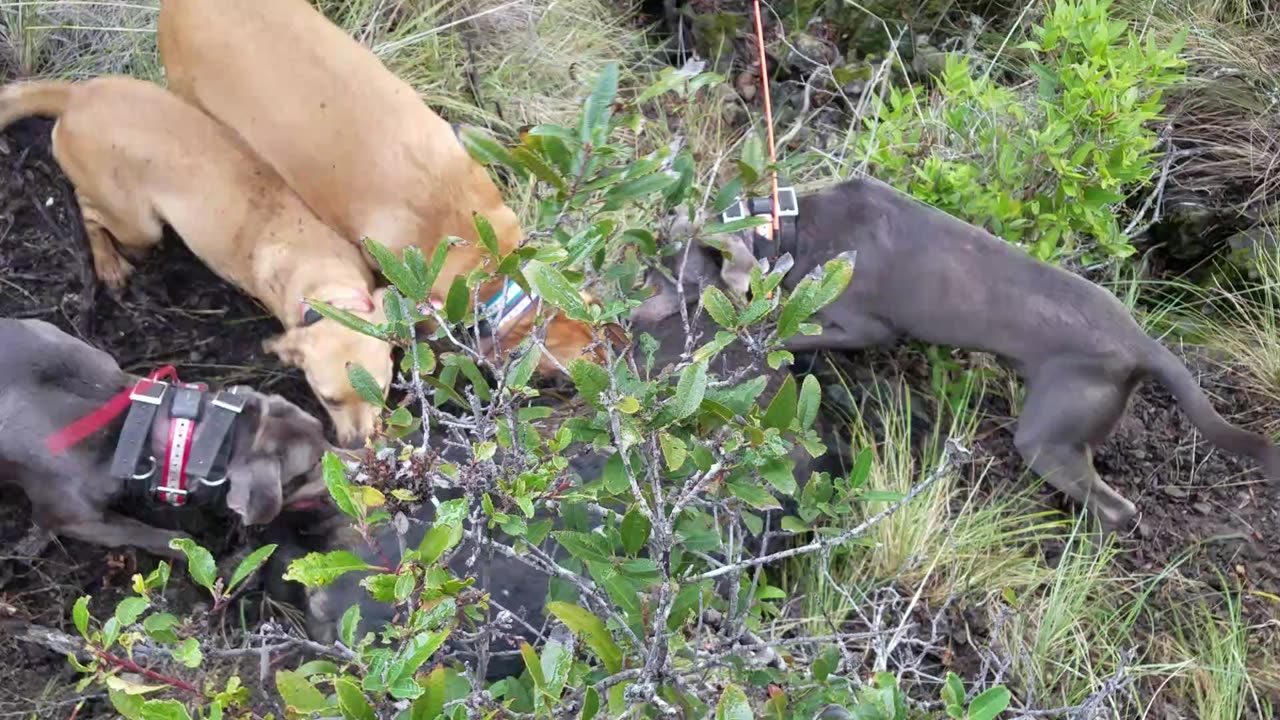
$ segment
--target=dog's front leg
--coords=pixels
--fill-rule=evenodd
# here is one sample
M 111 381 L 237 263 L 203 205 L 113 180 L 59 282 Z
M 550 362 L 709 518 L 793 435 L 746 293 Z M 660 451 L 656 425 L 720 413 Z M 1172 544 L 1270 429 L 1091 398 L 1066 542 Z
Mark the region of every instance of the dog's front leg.
M 875 318 L 863 315 L 841 318 L 838 323 L 819 314 L 817 319 L 822 328 L 821 335 L 795 335 L 784 341 L 785 349 L 795 352 L 807 352 L 827 350 L 849 351 L 860 350 L 892 343 L 896 337 L 896 333 L 888 326 Z
M 83 521 L 61 526 L 56 529 L 56 534 L 95 544 L 116 548 L 130 546 L 137 547 L 157 556 L 175 559 L 181 559 L 185 556 L 179 551 L 169 547 L 171 540 L 190 537 L 183 533 L 156 528 L 131 518 L 107 512 L 102 521 Z

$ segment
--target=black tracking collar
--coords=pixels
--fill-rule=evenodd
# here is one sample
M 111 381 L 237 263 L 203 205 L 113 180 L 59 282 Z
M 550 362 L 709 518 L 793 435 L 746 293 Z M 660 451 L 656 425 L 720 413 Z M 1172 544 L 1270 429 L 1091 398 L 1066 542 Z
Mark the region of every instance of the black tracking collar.
M 211 393 L 204 385 L 142 380 L 130 395 L 130 408 L 115 448 L 110 473 L 111 477 L 122 481 L 131 500 L 180 506 L 190 503 L 210 504 L 222 498 L 226 491 L 227 469 L 235 439 L 232 430 L 247 404 L 248 397 L 234 389 Z M 169 427 L 163 458 L 149 454 L 155 417 L 163 410 L 167 412 Z
M 771 264 L 784 254 L 791 253 L 793 257 L 797 240 L 797 222 L 799 214 L 798 198 L 793 186 L 780 184 L 778 188 L 779 218 L 779 229 L 770 237 L 767 233 L 767 226 L 761 226 L 751 229 L 753 240 L 752 252 L 758 260 L 769 260 Z M 740 198 L 721 215 L 721 221 L 727 223 L 750 217 L 764 217 L 772 220 L 773 201 L 771 196 L 745 199 Z

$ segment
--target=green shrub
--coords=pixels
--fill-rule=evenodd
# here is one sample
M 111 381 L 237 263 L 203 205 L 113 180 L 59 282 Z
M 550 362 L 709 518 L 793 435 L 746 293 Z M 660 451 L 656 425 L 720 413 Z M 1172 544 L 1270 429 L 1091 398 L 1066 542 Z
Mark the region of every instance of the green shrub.
M 877 176 L 924 201 L 1025 247 L 1042 260 L 1060 261 L 1070 255 L 1124 257 L 1134 252 L 1117 219 L 1118 204 L 1156 175 L 1159 135 L 1150 125 L 1162 115 L 1161 91 L 1181 79 L 1180 41 L 1165 49 L 1140 40 L 1126 22 L 1109 18 L 1110 0 L 1056 0 L 1050 13 L 1018 49 L 1027 54 L 1036 93 L 996 84 L 990 66 L 976 71 L 970 58 L 949 54 L 933 88 L 914 86 L 889 91 L 887 100 L 876 100 L 857 143 Z

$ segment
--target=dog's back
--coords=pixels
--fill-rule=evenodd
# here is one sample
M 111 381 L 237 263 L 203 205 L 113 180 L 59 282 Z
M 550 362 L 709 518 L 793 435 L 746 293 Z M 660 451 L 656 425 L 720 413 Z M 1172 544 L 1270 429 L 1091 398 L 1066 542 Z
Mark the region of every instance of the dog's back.
M 850 245 L 858 250 L 856 277 L 849 291 L 863 309 L 884 308 L 883 316 L 902 333 L 926 342 L 986 351 L 1017 361 L 1052 353 L 1093 351 L 1101 355 L 1134 355 L 1145 350 L 1147 337 L 1114 295 L 1077 275 L 1040 261 L 1007 242 L 875 180 L 859 177 L 802 200 L 801 251 L 797 262 L 813 265 Z M 799 266 L 793 275 L 798 276 L 807 269 Z
M 459 144 L 450 125 L 423 103 L 413 88 L 385 67 L 377 56 L 327 19 L 306 0 L 164 0 L 158 22 L 158 44 L 169 88 L 236 130 L 261 157 L 271 164 L 323 219 L 354 243 L 366 235 L 397 250 L 416 244 L 428 251 L 447 234 L 476 241 L 472 212 L 482 212 L 494 226 L 507 251 L 519 241 L 519 224 L 485 170 Z M 454 274 L 446 267 L 442 288 Z
M 8 469 L 0 480 L 23 485 L 29 468 L 48 467 L 50 462 L 75 465 L 82 463 L 83 456 L 73 453 L 52 459 L 44 445 L 45 439 L 52 433 L 99 407 L 129 384 L 130 378 L 109 355 L 59 330 L 54 326 L 41 320 L 0 318 L 0 460 Z M 82 449 L 94 456 L 103 451 L 96 439 L 90 438 Z

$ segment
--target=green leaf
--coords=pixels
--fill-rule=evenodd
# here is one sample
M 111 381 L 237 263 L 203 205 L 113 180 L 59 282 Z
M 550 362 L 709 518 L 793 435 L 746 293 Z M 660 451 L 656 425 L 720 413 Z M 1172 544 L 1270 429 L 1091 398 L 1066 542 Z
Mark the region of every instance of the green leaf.
M 90 601 L 90 596 L 82 596 L 76 600 L 73 606 L 72 613 L 73 623 L 80 634 L 86 639 L 88 639 L 88 623 L 89 619 L 88 604 Z
M 712 216 L 719 216 L 736 201 L 743 191 L 743 182 L 741 177 L 735 177 L 723 185 L 717 193 L 711 211 Z M 722 230 L 713 231 L 709 225 L 703 232 L 708 235 L 717 235 L 726 232 Z M 747 218 L 757 222 L 747 227 L 752 227 L 767 222 L 764 218 Z
M 350 678 L 345 676 L 336 680 L 334 685 L 338 699 L 339 708 L 344 718 L 348 720 L 377 720 L 375 713 L 366 700 L 356 682 Z
M 573 662 L 573 655 L 567 647 L 559 642 L 553 640 L 546 643 L 542 650 L 540 661 L 543 674 L 546 684 L 544 691 L 548 698 L 558 700 L 568 679 Z
M 757 486 L 736 482 L 730 482 L 726 485 L 732 495 L 746 502 L 757 509 L 764 510 L 776 509 L 782 507 L 776 498 L 767 491 Z
M 141 705 L 140 719 L 145 720 L 191 720 L 190 716 L 184 706 L 176 700 L 166 699 L 164 700 L 147 700 Z
M 454 236 L 450 236 L 445 239 L 436 243 L 431 256 L 430 262 L 427 267 L 424 282 L 429 291 L 434 289 L 435 283 L 444 265 L 451 247 L 462 240 Z
M 271 555 L 278 546 L 274 544 L 268 544 L 256 550 L 241 561 L 235 570 L 227 586 L 227 593 L 231 592 L 235 587 L 263 564 Z
M 621 494 L 630 490 L 631 485 L 625 469 L 621 452 L 615 452 L 606 461 L 603 471 L 603 479 L 606 489 L 612 494 Z
M 431 282 L 428 273 L 428 265 L 421 249 L 414 244 L 404 249 L 403 254 L 403 260 L 407 268 L 413 275 L 418 285 L 424 289 L 424 292 L 429 292 L 431 286 Z
M 665 461 L 669 470 L 673 472 L 678 471 L 684 464 L 687 457 L 687 450 L 684 441 L 663 431 L 659 436 L 659 443 Z
M 607 371 L 599 365 L 590 361 L 582 359 L 576 359 L 569 364 L 570 376 L 577 390 L 584 400 L 598 409 L 603 409 L 599 395 L 610 388 L 610 378 Z
M 114 615 L 122 626 L 129 626 L 134 624 L 150 604 L 146 598 L 133 596 L 124 599 L 117 605 Z
M 176 661 L 189 668 L 194 668 L 199 667 L 202 661 L 203 657 L 198 641 L 194 638 L 187 638 L 173 648 L 173 657 Z
M 291 563 L 282 579 L 297 581 L 308 587 L 321 587 L 329 584 L 338 578 L 348 573 L 372 569 L 374 568 L 351 551 L 340 550 L 326 553 L 311 553 Z
M 828 677 L 838 669 L 841 658 L 839 651 L 835 646 L 828 646 L 814 661 L 811 668 L 813 679 L 819 683 L 825 683 Z
M 389 249 L 373 239 L 366 237 L 363 241 L 364 246 L 377 263 L 382 274 L 386 278 L 409 299 L 419 302 L 424 301 L 428 289 L 408 266 Z
M 486 217 L 473 211 L 473 223 L 481 243 L 497 261 L 500 256 L 499 242 L 492 225 Z
M 649 538 L 651 530 L 651 521 L 636 509 L 632 509 L 624 516 L 620 529 L 623 546 L 627 553 L 634 556 L 643 549 Z
M 461 142 L 473 159 L 484 165 L 499 165 L 509 169 L 518 176 L 522 178 L 528 174 L 526 170 L 503 144 L 482 130 L 471 126 L 464 126 L 459 134 Z
M 351 486 L 346 477 L 346 468 L 341 458 L 335 452 L 326 452 L 322 459 L 323 478 L 327 489 L 339 510 L 350 517 L 359 519 L 363 517 L 362 507 L 356 505 L 351 493 Z
M 464 531 L 460 524 L 454 524 L 436 523 L 428 530 L 418 548 L 421 559 L 424 564 L 433 564 L 446 552 L 453 547 L 461 540 Z
M 188 538 L 175 538 L 169 542 L 170 548 L 179 550 L 185 555 L 188 562 L 188 572 L 196 583 L 213 593 L 216 576 L 216 564 L 211 554 L 193 540 Z
M 715 720 L 755 720 L 747 697 L 744 691 L 734 684 L 729 684 L 725 688 L 717 704 L 715 712 Z
M 610 561 L 609 556 L 596 545 L 594 535 L 575 531 L 557 531 L 552 534 L 560 545 L 574 557 L 580 560 L 605 563 Z
M 962 706 L 965 699 L 965 692 L 962 680 L 954 672 L 948 671 L 945 680 L 941 695 L 943 701 L 948 708 L 955 706 Z
M 161 642 L 178 643 L 178 638 L 172 629 L 181 624 L 177 617 L 169 613 L 154 613 L 144 619 L 142 625 L 145 632 L 154 639 Z
M 585 692 L 582 709 L 578 720 L 592 720 L 599 713 L 600 707 L 600 699 L 596 690 L 592 687 L 588 687 Z
M 526 349 L 524 354 L 511 368 L 506 377 L 506 381 L 509 387 L 518 388 L 527 386 L 537 368 L 542 356 L 541 350 L 531 346 Z
M 707 365 L 703 361 L 688 366 L 682 372 L 678 382 L 675 397 L 669 401 L 675 413 L 675 420 L 683 419 L 693 414 L 701 404 L 707 388 Z
M 587 644 L 600 659 L 610 674 L 621 672 L 623 656 L 621 650 L 612 637 L 603 621 L 590 612 L 574 604 L 562 602 L 548 602 L 546 608 L 571 630 L 576 634 L 582 636 Z
M 744 140 L 739 163 L 739 168 L 747 185 L 753 185 L 763 176 L 766 162 L 763 143 L 757 133 L 753 132 Z
M 526 667 L 533 681 L 536 688 L 541 691 L 546 687 L 546 681 L 542 669 L 541 663 L 535 650 L 526 642 L 521 642 L 520 649 L 521 654 L 525 662 Z
M 458 323 L 465 317 L 470 298 L 465 276 L 459 275 L 454 278 L 447 295 L 445 306 L 445 316 L 449 323 Z
M 799 396 L 796 415 L 800 430 L 808 430 L 816 420 L 821 404 L 821 385 L 814 375 L 807 375 L 802 383 Z
M 725 223 L 717 222 L 708 224 L 701 230 L 704 236 L 714 237 L 722 235 L 737 233 L 766 225 L 772 222 L 768 216 L 752 216 Z
M 377 325 L 361 318 L 348 311 L 334 307 L 322 301 L 311 299 L 305 299 L 306 304 L 324 317 L 338 323 L 351 330 L 374 338 L 387 339 L 386 333 Z
M 718 288 L 714 286 L 707 286 L 702 295 L 702 303 L 714 321 L 726 329 L 733 329 L 736 325 L 737 314 L 727 296 Z
M 784 457 L 771 459 L 760 468 L 760 473 L 774 488 L 788 496 L 794 496 L 797 486 L 794 476 L 794 462 Z
M 574 285 L 569 282 L 557 268 L 536 260 L 530 260 L 524 265 L 523 272 L 525 277 L 534 293 L 546 302 L 559 309 L 572 319 L 587 320 L 586 306 Z
M 567 192 L 568 186 L 558 171 L 536 154 L 524 147 L 518 147 L 511 150 L 513 157 L 539 179 L 550 184 L 561 192 Z
M 1002 686 L 998 686 L 989 689 L 980 694 L 970 703 L 968 715 L 969 720 L 993 720 L 1010 705 L 1011 696 L 1009 690 Z
M 275 682 L 279 693 L 286 705 L 286 717 L 292 717 L 296 714 L 313 714 L 329 709 L 331 705 L 323 694 L 301 673 L 283 669 L 276 672 Z
M 350 363 L 347 368 L 347 373 L 350 384 L 365 401 L 379 408 L 385 408 L 384 399 L 382 389 L 370 372 L 357 363 Z
M 780 368 L 784 365 L 794 364 L 794 356 L 791 352 L 784 350 L 776 350 L 768 354 L 767 359 L 767 364 L 771 369 L 776 370 Z
M 142 707 L 145 701 L 140 695 L 131 694 L 115 688 L 109 688 L 108 696 L 112 706 L 122 716 L 128 720 L 141 720 Z
M 850 485 L 855 488 L 865 485 L 870 476 L 872 465 L 874 459 L 872 449 L 867 447 L 859 451 L 849 475 Z
M 361 619 L 361 610 L 358 603 L 345 610 L 340 621 L 340 636 L 344 644 L 349 648 L 355 648 L 357 644 L 356 635 Z
M 606 209 L 615 209 L 621 207 L 623 203 L 639 199 L 661 191 L 674 183 L 678 178 L 666 173 L 658 172 L 620 183 L 606 192 L 604 199 Z
M 601 70 L 594 88 L 585 105 L 579 130 L 579 140 L 583 143 L 592 143 L 599 144 L 604 139 L 613 104 L 618 91 L 619 65 L 615 62 L 610 62 Z
M 770 403 L 763 418 L 763 425 L 767 428 L 782 430 L 788 429 L 796 415 L 797 401 L 797 393 L 794 375 L 788 375 Z

